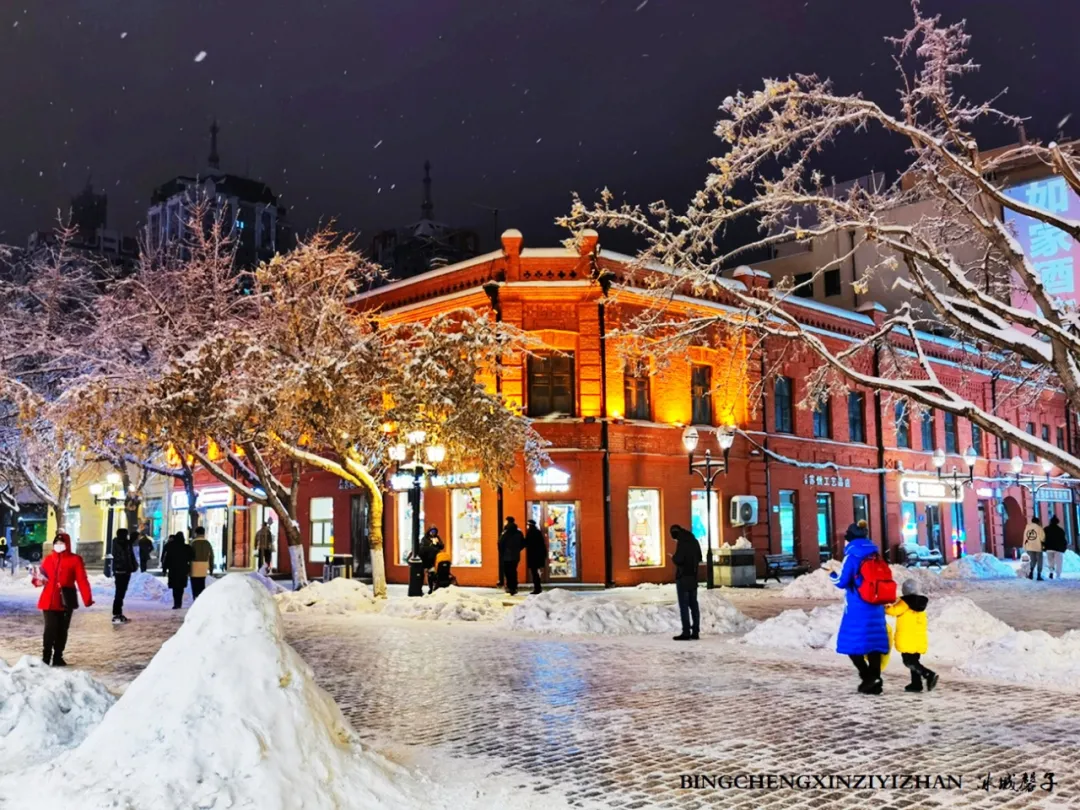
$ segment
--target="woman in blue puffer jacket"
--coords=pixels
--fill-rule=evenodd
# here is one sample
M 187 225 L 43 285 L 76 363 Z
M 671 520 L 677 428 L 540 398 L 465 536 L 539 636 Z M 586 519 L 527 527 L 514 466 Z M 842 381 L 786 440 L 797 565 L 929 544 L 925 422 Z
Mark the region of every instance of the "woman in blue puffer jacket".
M 859 693 L 882 694 L 881 668 L 883 656 L 889 652 L 889 640 L 885 616 L 885 606 L 868 604 L 857 593 L 860 582 L 859 569 L 865 559 L 880 552 L 875 544 L 868 539 L 865 525 L 852 524 L 845 535 L 846 543 L 842 572 L 831 574 L 836 586 L 845 590 L 845 611 L 841 622 L 837 643 L 837 652 L 849 656 L 859 671 L 861 682 L 858 688 Z

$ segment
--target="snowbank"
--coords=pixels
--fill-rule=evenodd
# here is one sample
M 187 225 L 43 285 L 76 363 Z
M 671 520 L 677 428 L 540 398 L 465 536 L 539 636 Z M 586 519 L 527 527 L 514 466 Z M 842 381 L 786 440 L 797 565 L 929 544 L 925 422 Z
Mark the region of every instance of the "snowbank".
M 829 575 L 830 571 L 824 568 L 820 568 L 796 578 L 782 589 L 780 593 L 784 598 L 823 600 L 842 600 L 845 592 L 837 587 Z
M 14 576 L 11 575 L 9 567 L 5 569 L 0 569 L 0 593 L 8 595 L 31 595 L 40 591 L 33 585 L 27 568 L 20 568 Z
M 1053 686 L 1080 690 L 1080 630 L 1071 630 L 1058 639 L 1042 631 L 1012 631 L 995 640 L 983 644 L 974 649 L 971 655 L 960 667 L 961 671 L 974 676 L 988 677 L 1030 684 L 1041 683 Z
M 579 595 L 563 590 L 551 590 L 535 596 L 530 596 L 522 603 L 511 609 L 504 619 L 504 624 L 511 629 L 544 633 L 623 635 L 681 632 L 678 605 L 667 601 L 635 602 L 616 595 Z M 701 632 L 705 634 L 739 633 L 749 629 L 756 624 L 719 595 L 705 591 L 699 593 Z
M 275 595 L 279 593 L 283 593 L 289 590 L 276 582 L 268 576 L 258 571 L 249 574 L 250 577 L 263 585 L 271 595 Z
M 1071 549 L 1067 549 L 1064 553 L 1063 558 L 1062 572 L 1063 576 L 1068 575 L 1080 575 L 1080 555 Z
M 168 586 L 167 580 L 146 572 L 133 573 L 124 599 L 139 599 L 172 604 L 172 593 Z M 91 588 L 95 601 L 103 601 L 110 600 L 116 595 L 115 579 L 99 574 L 90 578 Z M 208 578 L 208 585 L 213 579 Z
M 0 775 L 11 773 L 52 758 L 60 752 L 78 745 L 103 718 L 116 699 L 103 685 L 84 672 L 47 666 L 38 658 L 24 656 L 10 668 L 0 659 Z
M 844 609 L 840 604 L 813 608 L 810 612 L 799 610 L 788 610 L 759 624 L 743 637 L 742 642 L 755 646 L 790 649 L 812 649 L 835 648 L 835 640 Z
M 380 607 L 370 586 L 356 580 L 339 577 L 327 583 L 315 581 L 298 591 L 287 591 L 283 589 L 274 596 L 279 608 L 283 613 L 302 612 L 325 614 L 339 614 L 358 611 L 365 612 L 376 612 Z
M 384 615 L 405 618 L 440 621 L 496 621 L 502 618 L 506 612 L 506 608 L 499 600 L 475 595 L 464 591 L 454 586 L 442 588 L 427 596 L 386 601 L 382 611 Z
M 982 580 L 1015 578 L 1017 572 L 1011 566 L 991 554 L 979 553 L 960 558 L 949 563 L 942 572 L 940 576 L 949 580 Z
M 345 807 L 391 808 L 417 806 L 418 797 L 405 795 L 407 771 L 364 748 L 329 695 L 316 685 L 310 668 L 284 640 L 281 617 L 266 589 L 248 576 L 230 574 L 196 601 L 176 635 L 168 641 L 82 744 L 59 760 L 0 781 L 0 790 L 14 810 L 68 807 L 90 810 L 123 807 L 177 810 L 197 807 L 203 810 L 333 810 Z

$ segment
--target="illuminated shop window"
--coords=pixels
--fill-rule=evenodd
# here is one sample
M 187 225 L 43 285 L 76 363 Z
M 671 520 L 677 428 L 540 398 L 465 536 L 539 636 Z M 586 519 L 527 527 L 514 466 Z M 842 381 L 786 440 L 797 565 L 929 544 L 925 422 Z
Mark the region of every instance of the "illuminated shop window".
M 628 504 L 630 555 L 630 567 L 653 567 L 662 565 L 663 561 L 662 541 L 660 531 L 660 491 L 656 489 L 629 489 L 628 494 Z
M 407 565 L 412 551 L 412 510 L 409 500 L 409 492 L 398 492 L 396 496 L 396 527 L 398 554 L 398 560 L 400 564 Z M 420 514 L 421 534 L 424 530 L 425 525 L 424 506 L 424 492 L 420 494 Z
M 471 567 L 480 566 L 482 561 L 481 540 L 481 491 L 479 487 L 457 488 L 451 490 L 452 530 L 452 562 L 455 567 Z

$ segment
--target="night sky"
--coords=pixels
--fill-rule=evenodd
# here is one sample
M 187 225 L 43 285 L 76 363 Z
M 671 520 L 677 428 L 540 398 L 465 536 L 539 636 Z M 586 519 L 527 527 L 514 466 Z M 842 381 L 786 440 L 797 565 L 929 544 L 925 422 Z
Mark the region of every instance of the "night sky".
M 896 83 L 885 35 L 900 34 L 912 16 L 902 0 L 294 0 L 26 0 L 4 3 L 0 22 L 0 242 L 23 244 L 29 231 L 48 228 L 89 176 L 109 194 L 109 226 L 131 234 L 144 216 L 151 190 L 176 174 L 192 174 L 205 168 L 211 120 L 219 118 L 222 170 L 258 177 L 273 187 L 301 232 L 333 217 L 367 246 L 375 229 L 405 225 L 419 217 L 423 160 L 433 163 L 435 218 L 480 230 L 484 249 L 491 247 L 491 206 L 502 208 L 498 228 L 519 227 L 528 245 L 550 245 L 563 236 L 552 219 L 567 209 L 573 189 L 591 197 L 604 184 L 640 203 L 659 198 L 683 202 L 704 179 L 704 161 L 719 148 L 711 130 L 722 98 L 738 89 L 753 90 L 762 77 L 809 71 L 834 78 L 839 88 L 893 103 Z M 1032 117 L 1029 134 L 1053 138 L 1063 117 L 1067 134 L 1080 134 L 1080 2 L 1073 0 L 927 0 L 926 8 L 970 21 L 973 56 L 984 68 L 964 89 L 976 98 L 1009 86 L 1003 107 Z M 823 167 L 839 179 L 898 166 L 896 143 L 868 137 Z M 986 146 L 1011 140 L 1000 132 Z

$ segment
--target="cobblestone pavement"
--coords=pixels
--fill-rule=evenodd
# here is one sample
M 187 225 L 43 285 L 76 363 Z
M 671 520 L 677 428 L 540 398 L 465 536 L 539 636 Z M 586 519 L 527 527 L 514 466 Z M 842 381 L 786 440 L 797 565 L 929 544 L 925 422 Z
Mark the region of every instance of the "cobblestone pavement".
M 681 646 L 665 638 L 571 639 L 519 635 L 487 626 L 438 624 L 374 617 L 316 617 L 287 615 L 287 635 L 360 732 L 374 743 L 390 741 L 457 757 L 497 758 L 501 771 L 521 779 L 522 790 L 558 792 L 581 808 L 881 808 L 1080 808 L 1080 695 L 947 679 L 934 694 L 904 694 L 905 673 L 894 663 L 886 674 L 887 694 L 877 697 L 856 695 L 853 668 L 829 657 L 802 658 L 750 650 L 719 638 Z M 108 610 L 79 611 L 74 622 L 68 658 L 112 684 L 130 681 L 177 626 L 183 614 L 148 606 L 129 613 L 135 621 L 118 629 L 109 624 Z M 963 790 L 726 791 L 680 789 L 681 774 L 935 774 L 963 776 Z M 0 651 L 39 653 L 40 618 L 34 610 L 0 600 Z M 1053 770 L 1057 783 L 1053 794 L 997 790 L 1000 776 Z M 995 788 L 985 793 L 977 784 L 990 772 Z

